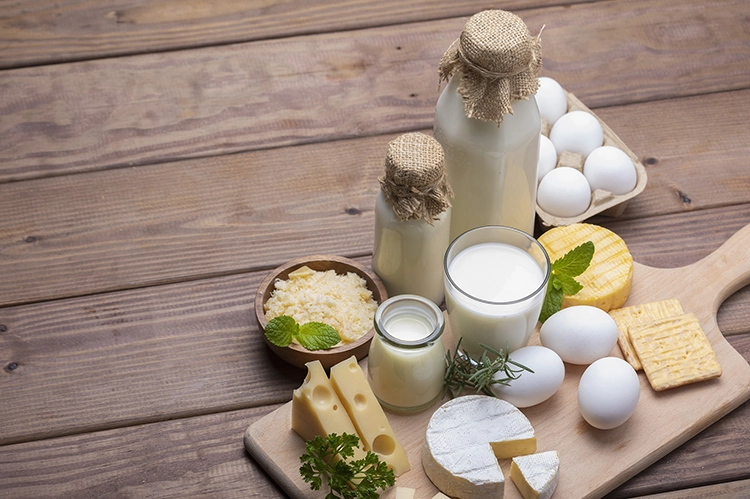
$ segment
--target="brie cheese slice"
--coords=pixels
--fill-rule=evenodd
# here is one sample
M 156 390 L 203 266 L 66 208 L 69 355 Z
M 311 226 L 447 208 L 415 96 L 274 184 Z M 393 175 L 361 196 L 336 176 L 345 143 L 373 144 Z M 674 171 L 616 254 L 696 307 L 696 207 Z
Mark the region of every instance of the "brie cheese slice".
M 423 467 L 427 476 L 440 491 L 452 497 L 463 499 L 478 499 L 486 497 L 502 499 L 504 491 L 504 477 L 497 460 L 536 452 L 536 440 L 533 428 L 523 413 L 513 405 L 505 401 L 484 395 L 468 395 L 451 400 L 436 410 L 427 427 L 422 452 Z
M 511 478 L 514 483 L 525 499 L 547 499 L 551 498 L 557 486 L 559 473 L 559 457 L 557 451 L 549 451 L 534 454 L 516 457 L 512 459 L 511 468 Z

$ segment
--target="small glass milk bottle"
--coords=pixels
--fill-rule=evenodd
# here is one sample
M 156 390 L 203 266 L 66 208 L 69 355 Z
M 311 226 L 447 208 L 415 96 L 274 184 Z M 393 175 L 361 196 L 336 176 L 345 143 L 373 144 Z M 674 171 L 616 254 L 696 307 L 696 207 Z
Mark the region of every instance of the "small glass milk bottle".
M 541 67 L 541 50 L 539 38 L 532 38 L 524 22 L 512 13 L 498 10 L 486 10 L 469 18 L 459 38 L 448 50 L 440 61 L 440 80 L 450 81 L 438 99 L 435 116 L 434 135 L 444 148 L 446 173 L 455 196 L 452 202 L 451 240 L 469 229 L 489 225 L 506 225 L 532 234 L 536 207 L 537 171 L 541 125 L 540 115 L 534 95 L 538 87 L 538 74 Z
M 399 295 L 388 299 L 380 305 L 374 316 L 375 330 L 368 356 L 368 379 L 373 392 L 384 407 L 397 412 L 416 412 L 427 408 L 444 393 L 445 357 L 442 336 L 444 328 L 444 317 L 440 309 L 431 301 L 417 295 Z
M 443 302 L 444 292 L 442 273 L 443 257 L 450 240 L 450 221 L 451 211 L 449 197 L 453 194 L 445 178 L 443 149 L 435 139 L 422 133 L 407 133 L 390 142 L 385 161 L 385 175 L 380 179 L 381 189 L 377 196 L 375 212 L 375 235 L 372 265 L 374 270 L 384 284 L 390 297 L 402 294 L 413 294 L 425 297 L 439 305 Z

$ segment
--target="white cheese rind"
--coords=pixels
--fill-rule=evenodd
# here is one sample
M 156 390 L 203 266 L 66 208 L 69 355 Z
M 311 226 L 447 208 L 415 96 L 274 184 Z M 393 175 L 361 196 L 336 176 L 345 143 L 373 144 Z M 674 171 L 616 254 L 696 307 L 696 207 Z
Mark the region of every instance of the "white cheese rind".
M 556 450 L 528 455 L 515 457 L 512 461 L 523 476 L 522 480 L 525 480 L 526 485 L 518 483 L 512 470 L 511 475 L 514 482 L 522 493 L 525 499 L 533 498 L 538 499 L 550 499 L 552 496 L 557 486 L 559 478 L 559 468 L 560 462 L 558 454 Z M 527 487 L 531 489 L 530 494 L 525 494 L 523 490 Z
M 514 446 L 521 442 L 522 453 L 535 452 L 535 437 L 533 427 L 521 411 L 506 401 L 482 395 L 471 395 L 453 399 L 436 410 L 427 427 L 422 452 L 422 460 L 425 473 L 439 490 L 447 495 L 461 499 L 479 499 L 484 497 L 502 499 L 504 491 L 504 478 L 498 463 L 496 453 L 501 452 L 506 444 Z

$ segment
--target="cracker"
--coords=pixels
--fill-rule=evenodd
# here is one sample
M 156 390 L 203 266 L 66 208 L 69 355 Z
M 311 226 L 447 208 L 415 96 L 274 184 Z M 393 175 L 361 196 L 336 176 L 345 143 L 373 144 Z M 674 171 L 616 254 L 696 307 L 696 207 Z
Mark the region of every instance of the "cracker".
M 670 299 L 633 306 L 630 306 L 608 311 L 610 315 L 615 321 L 618 328 L 618 343 L 624 358 L 628 361 L 635 370 L 642 370 L 642 365 L 636 353 L 633 348 L 628 332 L 628 328 L 634 325 L 643 324 L 664 318 L 672 317 L 684 314 L 683 310 L 680 303 L 677 299 Z
M 629 326 L 628 331 L 633 347 L 641 362 L 645 373 L 654 391 L 660 391 L 721 376 L 722 370 L 714 352 L 696 316 L 692 312 L 678 316 L 659 319 L 648 323 Z

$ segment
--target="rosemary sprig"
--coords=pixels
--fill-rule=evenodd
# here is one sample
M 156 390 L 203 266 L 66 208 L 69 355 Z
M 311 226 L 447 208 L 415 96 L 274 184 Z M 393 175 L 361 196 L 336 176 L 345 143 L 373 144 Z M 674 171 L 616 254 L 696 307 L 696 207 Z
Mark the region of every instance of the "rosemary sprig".
M 480 393 L 491 396 L 495 396 L 490 387 L 496 384 L 506 385 L 511 381 L 520 377 L 523 371 L 533 372 L 530 368 L 509 359 L 508 348 L 498 351 L 484 344 L 480 344 L 484 351 L 479 359 L 473 359 L 466 354 L 459 351 L 462 338 L 460 338 L 452 355 L 449 349 L 445 356 L 446 366 L 444 382 L 446 394 L 453 398 L 459 396 L 465 387 L 469 387 Z M 500 372 L 504 373 L 504 377 L 495 375 Z

